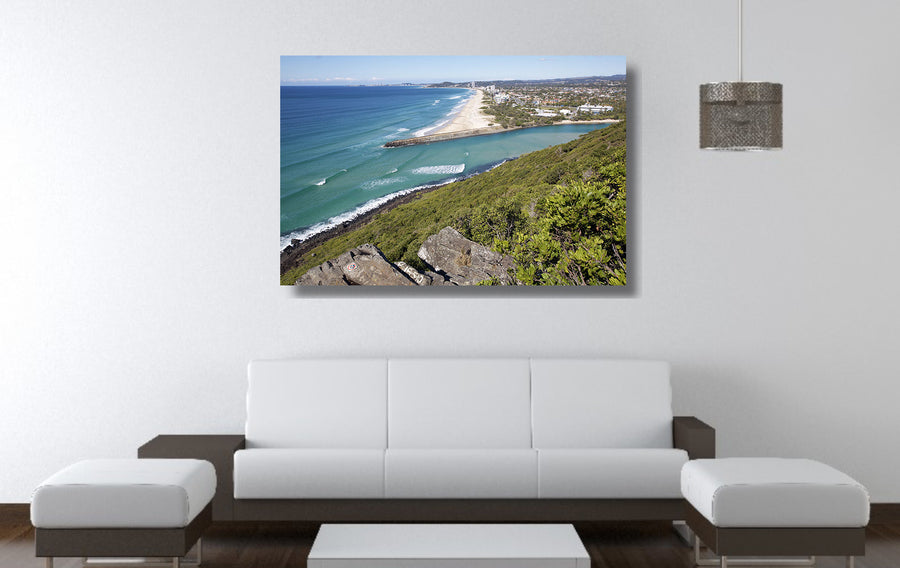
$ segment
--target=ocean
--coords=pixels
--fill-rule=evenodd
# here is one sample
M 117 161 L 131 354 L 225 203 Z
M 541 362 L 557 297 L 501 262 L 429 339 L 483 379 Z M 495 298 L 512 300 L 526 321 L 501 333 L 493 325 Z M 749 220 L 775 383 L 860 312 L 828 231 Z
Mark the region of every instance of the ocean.
M 587 132 L 607 126 L 603 124 L 556 125 L 400 148 L 383 148 L 386 141 L 428 134 L 447 123 L 475 92 L 468 89 L 404 87 L 311 87 L 281 86 L 281 248 L 288 246 L 293 238 L 304 240 L 381 205 L 396 196 L 479 173 L 522 154 L 569 141 Z

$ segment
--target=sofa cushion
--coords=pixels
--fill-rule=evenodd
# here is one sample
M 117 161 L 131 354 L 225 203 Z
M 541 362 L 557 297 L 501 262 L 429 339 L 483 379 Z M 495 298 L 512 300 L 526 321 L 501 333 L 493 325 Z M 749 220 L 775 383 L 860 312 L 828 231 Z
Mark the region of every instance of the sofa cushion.
M 31 519 L 34 526 L 41 528 L 180 528 L 187 526 L 210 502 L 215 492 L 217 479 L 213 465 L 207 461 L 191 459 L 93 459 L 76 463 L 56 473 L 41 484 L 34 492 L 31 505 Z
M 869 523 L 869 498 L 866 489 L 851 477 L 823 463 L 806 459 L 760 458 L 695 459 L 684 466 L 681 475 L 681 489 L 688 502 L 714 525 L 720 527 L 862 527 Z
M 389 448 L 444 449 L 531 448 L 530 385 L 528 359 L 390 359 L 389 364 Z
M 383 359 L 333 359 L 325 360 L 306 359 L 292 360 L 252 361 L 248 368 L 249 384 L 247 397 L 246 448 L 320 448 L 325 449 L 348 448 L 385 448 L 387 440 L 386 409 L 387 385 L 387 362 Z
M 540 491 L 540 498 L 602 498 L 619 499 L 642 498 L 665 498 L 680 499 L 680 472 L 688 457 L 686 451 L 675 449 L 543 449 L 538 452 Z
M 539 449 L 554 448 L 673 448 L 672 429 L 671 390 L 669 379 L 669 366 L 666 362 L 571 359 L 533 359 L 531 363 L 534 447 Z
M 384 496 L 384 451 L 368 449 L 251 449 L 236 451 L 234 462 L 234 497 L 240 499 L 343 498 L 380 498 Z
M 536 498 L 538 494 L 537 452 L 529 449 L 509 450 L 418 450 L 388 449 L 385 455 L 385 496 L 389 498 Z

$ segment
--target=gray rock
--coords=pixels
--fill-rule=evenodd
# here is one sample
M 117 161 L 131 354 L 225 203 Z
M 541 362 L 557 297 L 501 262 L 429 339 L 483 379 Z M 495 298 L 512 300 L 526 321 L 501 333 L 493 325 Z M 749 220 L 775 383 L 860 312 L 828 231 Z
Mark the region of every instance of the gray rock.
M 340 267 L 329 261 L 311 269 L 301 276 L 295 283 L 295 285 L 302 286 L 348 285 L 350 285 L 349 281 L 344 280 Z
M 437 273 L 432 271 L 426 271 L 425 274 L 432 278 L 431 286 L 457 286 L 457 283 L 451 281 L 446 275 Z
M 451 283 L 459 285 L 472 285 L 495 277 L 501 284 L 513 284 L 514 280 L 509 275 L 509 271 L 515 268 L 515 263 L 512 257 L 498 253 L 463 237 L 458 231 L 450 227 L 446 227 L 438 233 L 427 238 L 416 254 L 437 271 L 446 274 Z
M 421 273 L 417 270 L 403 261 L 399 261 L 395 265 L 419 286 L 427 286 L 432 285 L 433 278 L 430 275 Z
M 412 280 L 402 271 L 387 260 L 378 248 L 370 244 L 364 244 L 351 250 L 332 260 L 326 262 L 310 270 L 297 280 L 296 285 L 338 285 L 343 284 L 377 286 L 415 285 L 416 283 Z

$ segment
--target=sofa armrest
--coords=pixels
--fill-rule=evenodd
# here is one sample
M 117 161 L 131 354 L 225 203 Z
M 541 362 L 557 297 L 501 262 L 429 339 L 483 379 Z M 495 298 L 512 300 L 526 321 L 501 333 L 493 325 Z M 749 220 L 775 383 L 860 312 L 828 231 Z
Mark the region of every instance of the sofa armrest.
M 673 420 L 673 446 L 678 449 L 683 449 L 688 453 L 689 459 L 715 458 L 715 429 L 693 416 L 675 416 Z
M 202 459 L 211 462 L 216 470 L 217 480 L 216 492 L 212 502 L 213 508 L 213 520 L 233 520 L 233 464 L 235 452 L 245 448 L 245 435 L 160 435 L 138 448 L 138 458 L 160 458 L 175 459 L 179 458 Z

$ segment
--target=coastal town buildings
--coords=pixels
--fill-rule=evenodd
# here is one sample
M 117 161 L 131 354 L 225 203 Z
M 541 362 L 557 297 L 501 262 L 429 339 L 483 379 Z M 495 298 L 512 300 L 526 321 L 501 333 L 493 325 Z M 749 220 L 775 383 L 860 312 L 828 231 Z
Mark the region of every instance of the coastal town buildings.
M 577 112 L 582 112 L 586 113 L 595 114 L 607 112 L 611 112 L 613 110 L 613 106 L 607 105 L 582 105 L 577 108 Z

